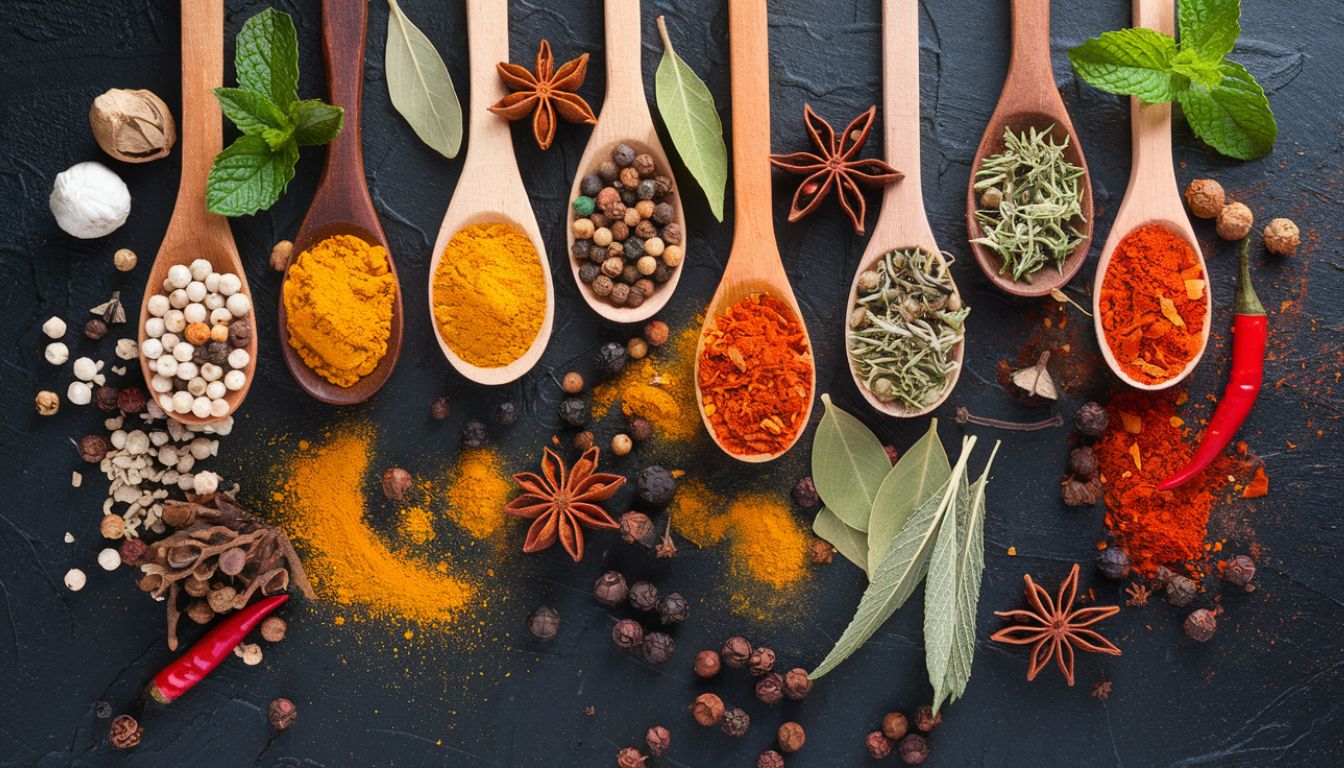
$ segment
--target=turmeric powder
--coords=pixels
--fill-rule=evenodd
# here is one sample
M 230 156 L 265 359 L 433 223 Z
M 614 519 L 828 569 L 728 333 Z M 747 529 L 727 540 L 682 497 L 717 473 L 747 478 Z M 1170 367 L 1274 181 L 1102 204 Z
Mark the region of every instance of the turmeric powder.
M 627 419 L 641 417 L 649 421 L 660 440 L 680 442 L 689 440 L 703 433 L 703 423 L 695 406 L 695 387 L 693 367 L 700 329 L 698 323 L 692 323 L 678 334 L 674 341 L 663 348 L 670 348 L 670 354 L 664 357 L 649 356 L 629 362 L 621 375 L 598 384 L 593 390 L 592 409 L 594 419 L 601 421 L 618 399 L 622 413 Z
M 548 309 L 546 279 L 538 253 L 528 235 L 507 223 L 472 224 L 455 233 L 445 248 L 433 276 L 432 297 L 434 319 L 442 342 L 465 362 L 478 367 L 495 368 L 506 366 L 524 355 L 538 336 Z
M 501 528 L 506 516 L 504 508 L 513 495 L 514 487 L 509 475 L 503 472 L 499 455 L 489 448 L 462 451 L 451 473 L 445 495 L 449 506 L 447 514 L 461 528 L 476 539 L 488 538 Z
M 382 246 L 372 245 L 353 235 L 336 235 L 325 239 L 301 253 L 290 268 L 283 286 L 283 297 L 290 345 L 309 368 L 337 386 L 348 387 L 373 371 L 386 354 L 397 287 L 390 269 L 387 252 Z

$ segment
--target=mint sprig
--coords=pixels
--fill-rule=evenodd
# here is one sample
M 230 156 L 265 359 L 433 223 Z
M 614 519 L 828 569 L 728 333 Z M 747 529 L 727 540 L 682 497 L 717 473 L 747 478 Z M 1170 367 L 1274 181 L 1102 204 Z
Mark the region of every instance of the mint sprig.
M 207 207 L 212 212 L 228 216 L 250 215 L 273 205 L 289 185 L 299 156 L 299 147 L 326 144 L 338 135 L 343 125 L 343 110 L 317 99 L 297 99 L 298 67 L 297 36 L 290 16 L 269 8 L 249 19 L 237 35 L 235 66 L 239 87 L 213 89 L 224 114 L 243 134 L 215 158 L 207 182 Z
M 1137 97 L 1146 103 L 1178 102 L 1193 133 L 1219 153 L 1245 161 L 1266 155 L 1272 149 L 1278 130 L 1264 90 L 1246 69 L 1228 58 L 1240 33 L 1240 0 L 1180 0 L 1178 17 L 1179 41 L 1149 29 L 1135 28 L 1106 32 L 1070 50 L 1069 58 L 1080 79 L 1105 92 Z

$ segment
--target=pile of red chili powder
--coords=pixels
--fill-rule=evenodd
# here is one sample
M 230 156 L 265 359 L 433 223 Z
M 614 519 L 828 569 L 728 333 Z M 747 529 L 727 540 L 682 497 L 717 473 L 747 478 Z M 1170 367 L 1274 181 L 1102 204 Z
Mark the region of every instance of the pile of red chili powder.
M 1206 555 L 1205 541 L 1210 510 L 1236 477 L 1248 473 L 1245 464 L 1226 454 L 1217 459 L 1196 478 L 1172 491 L 1161 491 L 1155 486 L 1185 465 L 1195 449 L 1190 434 L 1176 408 L 1185 402 L 1185 392 L 1150 392 L 1128 391 L 1115 396 L 1108 405 L 1109 426 L 1095 447 L 1105 484 L 1106 524 L 1112 536 L 1128 555 L 1136 569 L 1151 576 L 1160 565 L 1174 566 L 1200 560 Z

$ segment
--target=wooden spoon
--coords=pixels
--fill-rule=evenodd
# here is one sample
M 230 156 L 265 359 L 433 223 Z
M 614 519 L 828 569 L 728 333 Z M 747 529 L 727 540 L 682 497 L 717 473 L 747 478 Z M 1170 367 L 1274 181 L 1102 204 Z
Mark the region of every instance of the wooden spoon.
M 226 217 L 208 212 L 206 205 L 206 186 L 210 167 L 223 146 L 222 111 L 211 90 L 223 85 L 224 53 L 224 0 L 185 0 L 181 5 L 182 67 L 181 178 L 174 210 L 147 280 L 140 311 L 138 338 L 141 349 L 148 337 L 145 330 L 150 296 L 161 293 L 170 267 L 179 264 L 188 265 L 198 257 L 208 260 L 216 272 L 236 274 L 242 283 L 240 293 L 252 298 L 244 269 Z M 249 363 L 242 369 L 247 379 L 243 387 L 225 395 L 230 411 L 225 416 L 200 418 L 191 413 L 171 413 L 171 418 L 187 426 L 219 423 L 238 410 L 254 378 L 258 348 L 254 307 L 245 316 L 253 330 L 248 347 Z M 141 366 L 147 385 L 155 375 L 148 359 L 141 355 Z
M 1092 238 L 1093 199 L 1090 176 L 1078 137 L 1054 81 L 1049 34 L 1050 0 L 1012 0 L 1012 53 L 1008 73 L 997 105 L 983 135 L 973 162 L 967 197 L 967 228 L 970 241 L 982 236 L 976 216 L 978 197 L 974 189 L 976 172 L 984 158 L 1003 151 L 1005 127 L 1021 134 L 1031 127 L 1041 130 L 1051 126 L 1050 136 L 1056 143 L 1068 139 L 1065 159 L 1084 170 L 1081 182 L 1083 197 L 1081 206 L 1085 230 L 1084 238 L 1058 269 L 1051 262 L 1032 275 L 1032 282 L 1017 281 L 1009 274 L 999 274 L 1004 261 L 990 248 L 971 241 L 970 248 L 982 270 L 994 285 L 1008 293 L 1020 296 L 1044 296 L 1068 283 L 1085 262 Z
M 886 186 L 878 219 L 851 286 L 846 307 L 853 308 L 857 301 L 859 275 L 893 249 L 920 248 L 933 255 L 945 271 L 951 267 L 943 258 L 927 218 L 922 197 L 919 108 L 919 4 L 910 0 L 883 0 L 883 81 L 885 154 L 888 162 L 904 174 L 903 178 Z M 857 387 L 873 408 L 887 415 L 903 418 L 922 416 L 934 410 L 947 399 L 959 378 L 964 352 L 964 338 L 952 351 L 958 366 L 950 375 L 943 393 L 935 401 L 920 409 L 910 409 L 897 402 L 883 402 L 864 386 L 853 360 L 848 354 L 852 335 L 846 310 L 843 318 L 845 343 L 851 372 Z M 953 283 L 955 295 L 961 297 Z
M 638 152 L 651 154 L 659 168 L 670 176 L 670 165 L 665 151 L 654 128 L 647 102 L 642 73 L 641 16 L 639 0 L 605 0 L 605 37 L 607 68 L 607 92 L 599 118 L 580 161 L 569 199 L 577 198 L 582 178 L 589 173 L 621 143 L 628 144 Z M 590 286 L 578 279 L 580 263 L 570 257 L 571 267 L 578 290 L 593 310 L 605 319 L 620 323 L 636 323 L 651 317 L 664 307 L 676 289 L 685 264 L 672 271 L 670 279 L 657 287 L 653 295 L 638 307 L 617 307 L 594 294 Z M 683 243 L 688 243 L 680 191 L 673 196 L 675 220 L 683 226 Z M 575 241 L 572 227 L 566 226 L 568 254 Z M 573 219 L 572 210 L 567 208 L 567 222 Z
M 308 212 L 297 234 L 289 266 L 293 265 L 299 253 L 334 235 L 348 234 L 388 250 L 388 265 L 395 291 L 387 349 L 375 369 L 349 386 L 337 386 L 311 369 L 291 346 L 283 290 L 278 312 L 280 345 L 286 365 L 302 389 L 316 399 L 332 405 L 353 405 L 369 399 L 386 383 L 396 364 L 400 352 L 403 330 L 403 306 L 397 274 L 386 237 L 368 191 L 362 158 L 361 121 L 363 70 L 368 14 L 368 4 L 323 0 L 323 48 L 328 70 L 332 103 L 345 108 L 343 131 L 329 144 L 326 165 Z
M 1126 384 L 1141 390 L 1159 390 L 1173 386 L 1185 378 L 1199 362 L 1207 345 L 1211 323 L 1212 305 L 1207 287 L 1204 293 L 1204 319 L 1199 351 L 1176 376 L 1157 384 L 1144 384 L 1130 377 L 1112 354 L 1102 326 L 1101 289 L 1115 248 L 1122 239 L 1136 229 L 1149 224 L 1161 225 L 1189 243 L 1207 279 L 1207 270 L 1199 243 L 1185 211 L 1174 172 L 1171 142 L 1171 107 L 1170 103 L 1146 104 L 1131 96 L 1132 165 L 1128 185 L 1098 263 L 1093 290 L 1092 303 L 1095 330 L 1102 355 L 1113 372 Z M 1171 0 L 1133 0 L 1134 25 L 1170 35 L 1175 31 L 1174 10 Z
M 546 250 L 514 154 L 509 123 L 487 109 L 505 95 L 505 88 L 496 70 L 496 64 L 509 58 L 508 3 L 500 0 L 467 0 L 471 89 L 468 146 L 462 174 L 440 228 L 430 266 L 428 288 L 431 323 L 444 356 L 462 376 L 479 384 L 496 385 L 512 382 L 530 370 L 543 353 L 553 330 L 554 296 Z M 446 344 L 433 317 L 434 300 L 433 280 L 450 238 L 468 225 L 503 223 L 520 230 L 531 240 L 541 264 L 545 286 L 544 318 L 537 335 L 525 353 L 506 366 L 489 368 L 477 366 L 462 359 Z
M 765 0 L 731 0 L 729 8 L 735 233 L 724 275 L 707 309 L 696 352 L 697 405 L 707 430 L 718 446 L 735 459 L 754 464 L 773 460 L 793 447 L 804 430 L 799 429 L 792 442 L 774 454 L 737 455 L 725 449 L 705 414 L 703 397 L 698 385 L 700 360 L 706 333 L 720 315 L 751 294 L 766 293 L 786 304 L 795 313 L 803 330 L 812 374 L 808 383 L 809 393 L 815 393 L 815 365 L 812 360 L 812 348 L 801 313 L 780 258 L 774 232 L 772 207 L 770 153 L 768 26 Z M 809 397 L 808 409 L 801 422 L 806 423 L 811 414 L 813 399 Z

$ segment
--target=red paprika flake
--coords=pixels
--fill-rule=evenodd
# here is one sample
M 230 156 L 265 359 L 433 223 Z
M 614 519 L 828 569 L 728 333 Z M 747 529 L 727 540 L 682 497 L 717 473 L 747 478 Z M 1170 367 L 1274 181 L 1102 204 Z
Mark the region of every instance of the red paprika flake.
M 743 456 L 776 454 L 790 446 L 803 426 L 813 395 L 813 363 L 804 327 L 793 309 L 774 297 L 761 293 L 749 295 L 729 308 L 705 330 L 698 368 L 698 381 L 706 417 L 720 444 L 731 454 Z

